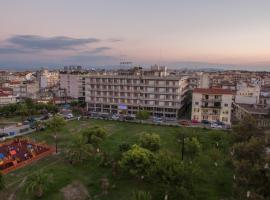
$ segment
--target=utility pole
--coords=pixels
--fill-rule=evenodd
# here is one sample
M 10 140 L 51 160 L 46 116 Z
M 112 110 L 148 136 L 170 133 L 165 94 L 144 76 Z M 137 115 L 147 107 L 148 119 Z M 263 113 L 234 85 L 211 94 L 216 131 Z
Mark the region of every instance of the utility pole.
M 184 150 L 185 140 L 184 142 L 185 138 L 183 133 L 182 135 L 182 162 L 184 159 Z

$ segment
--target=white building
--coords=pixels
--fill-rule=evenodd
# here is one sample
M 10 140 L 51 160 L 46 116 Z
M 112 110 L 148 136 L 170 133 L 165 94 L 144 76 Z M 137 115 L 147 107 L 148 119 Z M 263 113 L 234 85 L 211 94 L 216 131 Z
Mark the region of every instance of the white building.
M 193 90 L 192 107 L 192 120 L 203 121 L 201 120 L 206 120 L 211 122 L 220 121 L 225 123 L 226 124 L 230 125 L 231 123 L 231 114 L 232 104 L 233 94 L 231 90 L 224 89 L 218 88 L 196 88 Z
M 149 70 L 144 70 L 140 68 L 136 68 L 129 70 L 119 70 L 118 72 L 106 73 L 91 73 L 85 76 L 85 90 L 87 106 L 89 111 L 107 113 L 136 114 L 137 111 L 142 109 L 148 111 L 151 115 L 166 118 L 177 118 L 178 112 L 182 108 L 184 99 L 188 90 L 188 77 L 184 76 L 172 76 L 167 73 L 167 68 L 154 66 Z
M 59 85 L 59 72 L 57 71 L 42 70 L 40 74 L 40 81 L 39 79 L 40 83 L 40 87 L 41 89 L 46 88 L 52 87 L 57 85 L 58 83 Z
M 199 76 L 200 77 L 199 81 L 198 88 L 209 88 L 210 86 L 209 74 L 201 72 Z
M 244 104 L 259 104 L 260 100 L 260 95 L 261 91 L 260 90 L 260 86 L 257 84 L 252 84 L 244 82 L 241 82 L 237 84 L 237 89 L 235 99 L 235 103 Z
M 12 95 L 8 95 L 2 94 L 0 92 L 0 106 L 4 106 L 9 104 L 16 103 L 17 101 L 17 97 Z

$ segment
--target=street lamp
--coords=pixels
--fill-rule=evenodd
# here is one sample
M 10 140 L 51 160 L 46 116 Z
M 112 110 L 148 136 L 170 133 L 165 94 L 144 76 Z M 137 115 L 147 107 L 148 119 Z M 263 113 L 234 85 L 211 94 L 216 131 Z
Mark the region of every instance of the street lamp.
M 55 145 L 55 149 L 56 155 L 58 153 L 58 149 L 57 138 L 57 134 L 54 135 Z
M 179 144 L 181 142 L 182 142 L 181 155 L 182 162 L 184 159 L 184 155 L 185 141 L 185 137 L 183 133 L 182 135 L 182 139 L 178 139 Z

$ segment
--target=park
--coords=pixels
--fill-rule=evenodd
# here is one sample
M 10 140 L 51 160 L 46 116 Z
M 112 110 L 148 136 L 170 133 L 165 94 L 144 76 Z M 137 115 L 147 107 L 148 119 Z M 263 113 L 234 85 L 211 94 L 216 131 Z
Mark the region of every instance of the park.
M 194 180 L 190 180 L 189 184 L 191 184 L 195 199 L 217 199 L 229 197 L 232 191 L 232 168 L 229 161 L 229 150 L 231 143 L 231 132 L 227 131 L 205 129 L 201 128 L 169 127 L 165 127 L 157 125 L 147 125 L 134 123 L 104 120 L 87 119 L 79 121 L 70 121 L 61 129 L 57 135 L 58 153 L 46 157 L 21 168 L 11 172 L 4 176 L 6 187 L 2 192 L 3 196 L 12 194 L 12 191 L 16 190 L 16 199 L 35 199 L 37 195 L 27 193 L 25 188 L 22 183 L 27 178 L 37 171 L 41 170 L 45 173 L 53 175 L 53 180 L 46 190 L 47 192 L 42 195 L 42 199 L 64 199 L 63 189 L 74 182 L 79 183 L 80 187 L 84 187 L 88 194 L 93 199 L 98 199 L 102 200 L 107 199 L 113 200 L 120 199 L 132 199 L 133 195 L 138 191 L 144 191 L 152 195 L 152 199 L 163 199 L 164 185 L 161 183 L 152 184 L 151 180 L 147 178 L 147 173 L 139 177 L 124 170 L 120 167 L 128 163 L 120 157 L 128 153 L 127 149 L 135 149 L 140 150 L 137 144 L 140 143 L 140 138 L 147 133 L 157 135 L 160 141 L 158 150 L 152 147 L 153 153 L 147 150 L 142 151 L 152 155 L 165 154 L 165 157 L 172 157 L 176 163 L 190 163 L 187 165 L 193 165 L 197 174 Z M 99 142 L 94 144 L 94 150 L 90 150 L 88 154 L 79 153 L 72 149 L 75 143 L 80 143 L 79 138 L 83 135 L 85 131 L 98 128 L 106 131 L 107 135 Z M 45 129 L 47 130 L 35 132 L 27 136 L 29 140 L 47 144 L 53 147 L 55 146 L 55 140 L 54 133 L 49 129 Z M 199 142 L 200 152 L 192 152 L 192 147 L 190 152 L 183 152 L 183 146 L 190 137 Z M 83 152 L 86 147 L 81 146 L 79 151 Z M 105 184 L 101 184 L 102 180 Z

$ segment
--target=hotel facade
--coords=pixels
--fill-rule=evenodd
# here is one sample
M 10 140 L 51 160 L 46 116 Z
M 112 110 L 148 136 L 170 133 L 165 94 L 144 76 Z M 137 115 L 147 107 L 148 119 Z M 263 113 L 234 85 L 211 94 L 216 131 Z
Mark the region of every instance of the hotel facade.
M 165 118 L 177 118 L 178 112 L 182 108 L 184 99 L 188 90 L 188 77 L 170 76 L 172 75 L 167 74 L 167 70 L 165 67 L 161 68 L 156 66 L 148 70 L 137 69 L 121 71 L 110 73 L 91 73 L 84 76 L 85 88 L 85 99 L 88 111 L 101 113 L 122 114 L 128 114 L 130 115 L 135 114 L 140 110 L 144 110 L 149 112 L 153 116 Z

